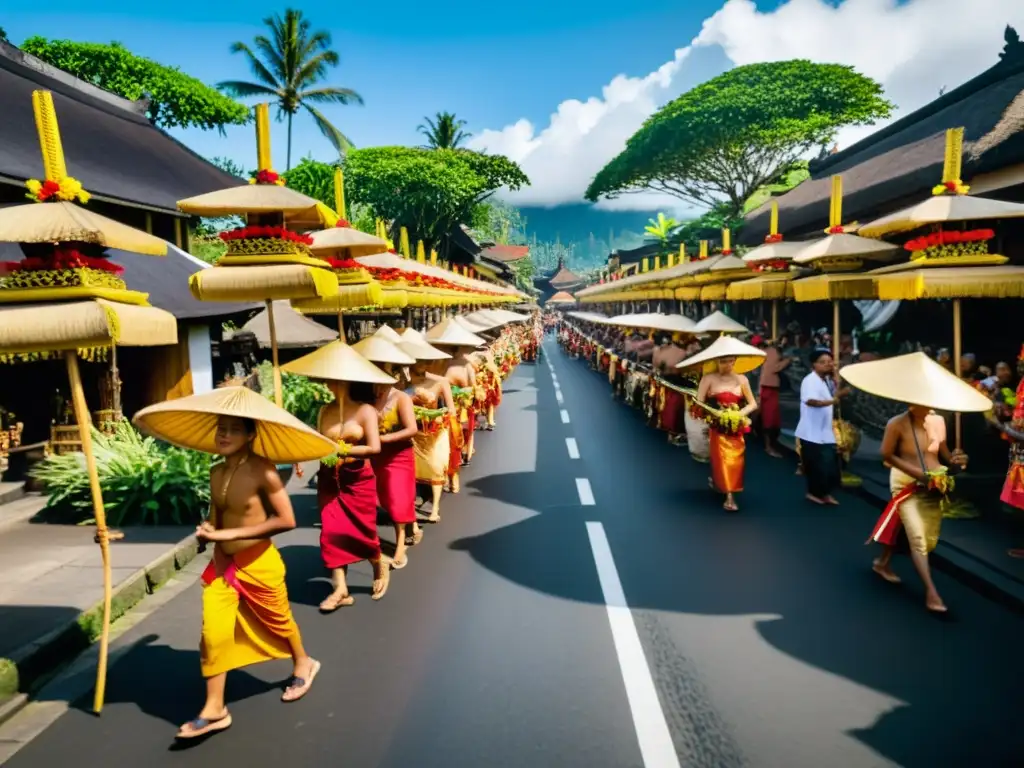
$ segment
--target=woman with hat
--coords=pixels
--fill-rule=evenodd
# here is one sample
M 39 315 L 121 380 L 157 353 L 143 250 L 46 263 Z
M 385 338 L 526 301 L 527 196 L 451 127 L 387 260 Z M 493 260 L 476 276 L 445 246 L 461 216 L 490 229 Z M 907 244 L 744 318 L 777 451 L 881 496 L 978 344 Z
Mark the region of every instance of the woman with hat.
M 765 352 L 729 336 L 721 336 L 704 351 L 678 364 L 679 368 L 703 367 L 704 374 L 700 381 L 696 397 L 697 404 L 705 411 L 709 429 L 709 449 L 712 474 L 709 485 L 725 495 L 723 509 L 732 512 L 738 511 L 734 495 L 742 491 L 745 462 L 745 435 L 749 430 L 749 414 L 758 407 L 745 373 L 755 369 L 764 362 Z
M 432 523 L 440 522 L 440 501 L 443 488 L 447 480 L 450 455 L 450 434 L 446 426 L 455 407 L 450 386 L 443 376 L 430 370 L 432 366 L 440 370 L 452 356 L 447 353 L 425 342 L 422 335 L 411 329 L 405 329 L 398 347 L 417 361 L 409 369 L 409 385 L 419 430 L 413 441 L 416 482 L 430 485 L 432 493 L 431 512 L 427 520 Z M 414 532 L 413 543 L 417 543 L 422 535 Z
M 423 538 L 417 523 L 415 503 L 416 493 L 415 458 L 412 441 L 418 430 L 412 399 L 408 393 L 391 384 L 375 384 L 374 388 L 382 452 L 370 458 L 376 478 L 379 505 L 389 513 L 395 528 L 396 542 L 391 564 L 395 570 L 404 568 L 408 563 L 407 552 L 407 536 L 416 544 Z M 415 365 L 416 359 L 403 351 L 379 332 L 353 345 L 353 349 L 400 381 L 405 377 L 395 367 Z
M 317 477 L 317 494 L 321 517 L 320 545 L 323 562 L 332 575 L 333 591 L 320 605 L 322 612 L 329 613 L 354 604 L 347 585 L 347 570 L 350 565 L 366 560 L 372 564 L 374 575 L 371 599 L 380 600 L 389 587 L 390 567 L 382 553 L 376 524 L 378 500 L 375 474 L 370 459 L 381 452 L 379 425 L 374 384 L 392 384 L 394 380 L 343 342 L 336 341 L 284 366 L 285 371 L 325 381 L 335 397 L 335 402 L 321 408 L 318 418 L 318 431 L 337 444 L 337 454 L 322 461 Z
M 200 578 L 203 584 L 201 654 L 201 670 L 206 682 L 206 700 L 197 717 L 180 727 L 178 739 L 197 739 L 231 727 L 232 719 L 224 701 L 227 672 L 260 662 L 291 658 L 294 666 L 281 700 L 295 702 L 307 693 L 322 665 L 307 654 L 289 604 L 283 561 L 271 538 L 296 527 L 294 511 L 275 464 L 314 460 L 332 453 L 333 444 L 287 412 L 246 387 L 227 387 L 162 403 L 138 411 L 133 421 L 145 432 L 172 444 L 225 457 L 212 471 L 210 517 L 195 530 L 201 543 L 214 542 L 213 557 Z

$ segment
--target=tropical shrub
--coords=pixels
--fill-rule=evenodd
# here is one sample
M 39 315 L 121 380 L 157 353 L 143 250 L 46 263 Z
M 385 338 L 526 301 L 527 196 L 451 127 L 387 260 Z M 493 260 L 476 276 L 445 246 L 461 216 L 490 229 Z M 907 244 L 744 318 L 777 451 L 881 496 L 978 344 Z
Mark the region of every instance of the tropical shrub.
M 320 408 L 334 400 L 332 393 L 326 386 L 300 375 L 282 373 L 282 404 L 284 408 L 309 426 L 316 428 Z M 270 400 L 274 400 L 273 367 L 269 361 L 261 362 L 258 369 L 261 392 Z
M 198 523 L 210 505 L 210 471 L 215 457 L 207 454 L 171 446 L 142 435 L 125 419 L 116 424 L 112 434 L 106 435 L 94 429 L 92 433 L 93 448 L 108 521 L 111 526 L 136 525 L 183 525 Z M 46 511 L 75 522 L 94 522 L 85 458 L 81 452 L 49 456 L 32 470 L 31 476 L 45 484 L 47 494 Z

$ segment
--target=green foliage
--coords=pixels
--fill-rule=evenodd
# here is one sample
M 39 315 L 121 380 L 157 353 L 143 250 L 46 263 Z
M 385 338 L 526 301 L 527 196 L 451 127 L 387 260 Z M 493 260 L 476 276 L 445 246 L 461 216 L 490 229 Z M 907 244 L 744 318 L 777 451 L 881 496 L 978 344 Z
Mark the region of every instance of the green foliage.
M 677 252 L 680 244 L 685 244 L 691 256 L 696 254 L 701 240 L 716 241 L 720 239 L 722 229 L 729 228 L 734 238 L 738 235 L 744 223 L 743 216 L 732 213 L 729 204 L 720 203 L 696 219 L 686 222 L 675 231 L 667 241 L 668 249 Z
M 422 239 L 428 248 L 436 248 L 445 256 L 448 235 L 457 225 L 471 222 L 475 208 L 502 186 L 516 190 L 530 182 L 518 165 L 502 155 L 486 155 L 465 150 L 431 149 L 402 147 L 375 147 L 351 151 L 344 160 L 346 191 L 352 200 L 368 206 L 376 217 L 391 222 L 393 239 L 397 240 L 398 227 L 407 226 L 411 242 Z
M 523 290 L 529 290 L 533 288 L 533 279 L 536 274 L 536 269 L 531 255 L 513 262 L 509 265 L 515 275 L 516 286 Z
M 799 161 L 791 168 L 783 172 L 780 177 L 755 191 L 744 203 L 743 212 L 745 214 L 759 207 L 772 197 L 784 194 L 810 178 L 810 173 L 807 161 Z
M 193 237 L 190 244 L 191 255 L 198 259 L 210 264 L 215 264 L 226 253 L 227 247 L 225 243 L 220 238 L 213 234 L 202 234 Z
M 428 149 L 456 149 L 463 145 L 473 135 L 462 130 L 467 123 L 463 120 L 457 119 L 453 113 L 445 112 L 438 112 L 433 119 L 424 117 L 425 124 L 418 125 L 417 131 L 426 137 Z
M 284 408 L 309 426 L 316 428 L 320 408 L 334 400 L 332 393 L 326 386 L 302 376 L 282 372 L 282 403 Z M 273 366 L 268 360 L 259 364 L 258 370 L 261 392 L 270 400 L 274 401 Z
M 21 46 L 24 51 L 80 79 L 133 101 L 146 97 L 150 99 L 148 118 L 160 128 L 197 127 L 205 130 L 247 123 L 251 117 L 248 108 L 174 67 L 165 66 L 133 54 L 119 43 L 103 44 L 53 40 L 35 36 L 24 41 Z
M 308 156 L 301 159 L 298 164 L 284 175 L 285 183 L 287 187 L 320 201 L 333 210 L 335 203 L 334 175 L 338 165 L 317 161 Z
M 138 433 L 127 420 L 121 420 L 110 436 L 93 429 L 93 448 L 109 525 L 144 524 L 181 525 L 197 523 L 210 504 L 209 477 L 213 459 L 210 455 L 164 444 Z M 49 456 L 32 470 L 32 476 L 45 484 L 48 495 L 46 505 L 48 510 L 79 522 L 91 521 L 92 505 L 84 456 L 80 453 Z
M 850 125 L 869 125 L 891 113 L 893 105 L 884 99 L 880 84 L 846 66 L 795 60 L 739 66 L 687 92 L 658 111 L 630 138 L 624 151 L 598 173 L 585 193 L 588 201 L 646 189 L 669 194 L 706 207 L 726 203 L 732 213 L 742 213 L 744 203 L 753 193 L 791 170 L 810 150 L 830 144 L 840 128 Z
M 308 112 L 321 132 L 341 154 L 353 145 L 350 141 L 316 106 L 330 104 L 363 104 L 363 98 L 352 89 L 317 85 L 325 80 L 331 68 L 337 67 L 340 61 L 338 53 L 331 49 L 332 40 L 329 33 L 322 30 L 312 31 L 311 24 L 298 9 L 287 8 L 283 17 L 276 15 L 264 19 L 263 23 L 269 30 L 271 36 L 257 35 L 251 45 L 238 41 L 231 45 L 231 53 L 242 53 L 249 66 L 255 81 L 224 81 L 218 84 L 219 88 L 237 98 L 274 99 L 278 108 L 278 117 L 286 115 L 288 124 L 286 169 L 291 169 L 292 118 L 302 108 Z
M 661 244 L 663 248 L 667 247 L 669 238 L 673 231 L 679 226 L 679 222 L 675 219 L 670 217 L 665 217 L 664 213 L 659 212 L 656 219 L 652 218 L 649 222 L 644 231 L 650 237 L 656 240 Z
M 491 242 L 504 245 L 526 245 L 525 220 L 518 208 L 500 200 L 492 199 L 474 206 L 471 216 L 470 226 L 480 242 Z
M 8 37 L 6 31 L 3 27 L 0 27 L 0 41 L 4 41 L 4 42 L 8 41 Z

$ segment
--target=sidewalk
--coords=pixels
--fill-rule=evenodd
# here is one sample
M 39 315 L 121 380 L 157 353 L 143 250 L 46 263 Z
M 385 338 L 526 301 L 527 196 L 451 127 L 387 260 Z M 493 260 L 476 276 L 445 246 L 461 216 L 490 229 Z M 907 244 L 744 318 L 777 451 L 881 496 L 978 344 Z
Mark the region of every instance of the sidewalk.
M 1007 548 L 1024 547 L 1024 516 L 1005 511 L 998 499 L 998 490 L 993 491 L 993 478 L 967 472 L 957 483 L 963 497 L 971 498 L 981 516 L 974 519 L 947 519 L 943 521 L 940 543 L 932 555 L 935 566 L 953 575 L 989 597 L 1015 610 L 1024 612 L 1024 560 L 1008 557 Z M 860 448 L 847 469 L 862 479 L 862 487 L 846 490 L 864 498 L 881 510 L 889 500 L 888 473 L 881 462 L 879 441 L 863 434 Z M 796 399 L 784 396 L 782 406 L 784 425 L 796 424 L 799 407 Z M 783 429 L 781 442 L 788 449 L 795 451 L 793 429 Z M 865 538 L 870 532 L 870 524 L 865 533 Z
M 45 504 L 42 496 L 30 494 L 0 507 L 0 700 L 0 722 L 24 704 L 24 694 L 32 692 L 98 638 L 102 619 L 103 576 L 100 548 L 93 540 L 92 526 L 58 525 L 32 521 Z M 127 528 L 125 540 L 111 544 L 113 584 L 112 617 L 119 618 L 196 556 L 196 545 L 189 526 Z

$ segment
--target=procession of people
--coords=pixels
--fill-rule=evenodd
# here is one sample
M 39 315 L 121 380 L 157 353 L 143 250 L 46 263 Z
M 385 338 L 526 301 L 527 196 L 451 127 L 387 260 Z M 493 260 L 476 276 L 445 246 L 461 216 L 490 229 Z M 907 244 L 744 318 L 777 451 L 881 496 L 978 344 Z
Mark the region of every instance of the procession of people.
M 586 361 L 594 371 L 608 372 L 614 394 L 647 411 L 651 424 L 668 432 L 671 444 L 688 446 L 692 459 L 709 465 L 708 487 L 722 497 L 725 511 L 738 512 L 737 495 L 743 492 L 747 435 L 751 430 L 751 416 L 761 408 L 766 454 L 776 458 L 779 426 L 778 375 L 789 363 L 779 353 L 774 340 L 754 347 L 729 334 L 746 332 L 742 325 L 711 315 L 699 325 L 680 315 L 629 314 L 608 318 L 589 313 L 558 318 L 554 325 L 560 346 L 569 357 Z M 947 447 L 945 418 L 938 413 L 986 413 L 993 405 L 987 396 L 920 352 L 836 368 L 831 349 L 817 348 L 810 353 L 811 369 L 799 386 L 800 418 L 796 430 L 801 471 L 807 483 L 806 500 L 821 507 L 841 504 L 833 493 L 840 485 L 841 470 L 833 409 L 853 386 L 871 395 L 905 404 L 906 410 L 888 421 L 882 442 L 881 459 L 890 472 L 891 501 L 886 505 L 866 543 L 882 544 L 882 552 L 871 564 L 875 573 L 889 583 L 901 582 L 890 566 L 893 555 L 907 552 L 925 588 L 925 607 L 934 614 L 948 611 L 932 580 L 927 557 L 938 543 L 944 509 L 948 506 L 956 475 L 966 469 L 968 458 L 962 450 Z M 761 382 L 762 402 L 757 401 L 747 375 L 768 364 L 771 377 Z M 668 335 L 662 329 L 674 325 L 691 329 Z M 678 433 L 681 414 L 686 418 L 685 436 Z M 1017 479 L 1007 476 L 1007 488 Z

